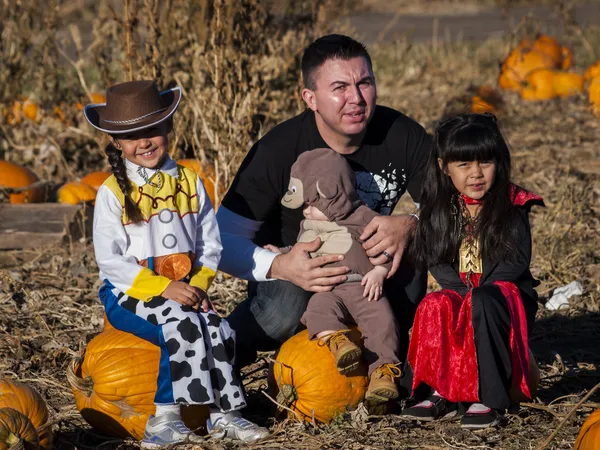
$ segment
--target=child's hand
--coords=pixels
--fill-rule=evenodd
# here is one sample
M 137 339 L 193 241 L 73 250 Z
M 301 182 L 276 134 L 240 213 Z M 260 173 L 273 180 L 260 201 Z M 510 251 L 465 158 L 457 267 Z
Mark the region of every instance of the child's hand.
M 364 276 L 360 284 L 365 287 L 363 294 L 364 297 L 368 298 L 368 301 L 377 301 L 381 298 L 383 291 L 383 283 L 387 275 L 388 270 L 382 266 L 376 266 Z
M 280 248 L 271 244 L 268 244 L 263 246 L 263 248 L 264 248 L 278 254 L 281 254 L 282 252 Z
M 204 300 L 208 301 L 208 296 L 203 290 L 181 281 L 171 281 L 167 287 L 162 293 L 161 296 L 187 306 L 197 307 L 202 301 L 202 306 L 204 310 Z

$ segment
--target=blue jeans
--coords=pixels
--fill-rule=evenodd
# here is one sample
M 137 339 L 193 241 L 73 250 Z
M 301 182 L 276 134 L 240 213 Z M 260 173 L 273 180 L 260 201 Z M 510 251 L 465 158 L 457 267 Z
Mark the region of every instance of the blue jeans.
M 312 293 L 306 291 L 290 282 L 277 280 L 265 282 L 250 282 L 248 286 L 248 298 L 240 303 L 226 319 L 236 332 L 236 364 L 238 369 L 254 362 L 258 351 L 269 351 L 277 349 L 284 342 L 303 328 L 300 320 L 306 309 Z M 398 322 L 400 330 L 400 360 L 405 361 L 408 346 L 408 331 L 412 326 L 416 309 L 426 292 L 427 272 L 417 270 L 404 261 L 392 279 L 386 281 L 384 288 Z

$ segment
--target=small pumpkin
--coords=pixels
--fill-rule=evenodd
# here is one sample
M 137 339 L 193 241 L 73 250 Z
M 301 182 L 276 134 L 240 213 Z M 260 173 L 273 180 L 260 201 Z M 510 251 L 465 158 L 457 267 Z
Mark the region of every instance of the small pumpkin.
M 475 95 L 471 98 L 471 111 L 474 113 L 482 113 L 489 112 L 494 114 L 498 114 L 501 112 L 504 103 L 501 94 L 488 85 L 478 87 Z
M 4 160 L 0 160 L 0 187 L 17 188 L 25 188 L 38 181 L 34 173 L 27 168 Z M 35 203 L 43 201 L 44 191 L 41 187 L 34 187 L 22 192 L 10 194 L 10 204 Z
M 70 204 L 78 204 L 82 202 L 94 202 L 96 197 L 97 192 L 93 187 L 81 182 L 68 182 L 62 186 L 58 191 L 57 197 L 59 203 Z
M 548 100 L 557 97 L 566 97 L 583 92 L 584 81 L 581 75 L 574 73 L 570 73 L 545 69 L 541 69 L 533 72 L 528 75 L 526 81 L 526 85 L 520 92 L 521 96 L 524 100 L 533 101 Z
M 41 111 L 38 104 L 33 101 L 27 98 L 23 103 L 22 110 L 24 117 L 34 122 L 38 122 L 41 118 Z
M 531 51 L 539 53 L 547 57 L 554 67 L 562 66 L 563 54 L 563 47 L 555 39 L 550 36 L 546 35 L 540 35 L 534 42 L 531 48 Z
M 8 407 L 6 408 L 0 408 L 0 450 L 24 449 L 27 450 L 36 450 L 40 449 L 40 445 L 37 433 L 31 421 L 23 414 L 17 410 Z
M 98 171 L 96 172 L 92 172 L 88 174 L 81 179 L 81 183 L 83 183 L 91 187 L 97 191 L 102 184 L 103 184 L 106 179 L 110 177 L 111 173 Z
M 101 104 L 106 103 L 106 98 L 104 94 L 100 93 L 91 93 L 91 103 L 96 104 Z M 84 107 L 84 103 L 82 102 L 77 102 L 76 106 L 78 110 L 82 111 Z M 85 103 L 86 104 L 90 103 L 89 102 L 89 98 L 86 98 Z
M 589 87 L 588 96 L 589 101 L 592 106 L 592 111 L 596 116 L 600 116 L 600 76 L 592 79 Z
M 586 81 L 591 81 L 592 79 L 600 77 L 600 61 L 597 61 L 597 62 L 590 66 L 586 71 L 584 75 L 585 82 Z
M 216 177 L 214 166 L 211 164 L 202 164 L 196 159 L 183 159 L 177 161 L 178 165 L 183 166 L 195 172 L 202 180 L 205 188 L 213 206 L 215 209 L 218 207 L 217 200 L 221 200 L 219 196 L 224 190 L 224 186 L 221 182 L 218 187 L 215 185 Z
M 90 341 L 82 357 L 73 359 L 67 370 L 67 378 L 72 388 L 77 408 L 83 417 L 90 425 L 106 434 L 121 438 L 132 437 L 138 440 L 142 439 L 148 417 L 155 412 L 154 396 L 157 388 L 158 369 L 160 360 L 160 351 L 158 347 L 132 334 L 105 327 L 105 330 Z M 195 405 L 182 407 L 182 417 L 185 424 L 191 429 L 201 434 L 206 432 L 207 407 Z
M 52 431 L 47 425 L 49 415 L 46 403 L 39 393 L 25 384 L 8 379 L 0 379 L 0 408 L 5 408 L 9 407 L 18 411 L 30 420 L 35 430 L 37 429 L 36 435 L 39 439 L 39 443 L 43 449 L 48 449 L 52 448 Z
M 335 359 L 328 347 L 320 344 L 317 340 L 309 340 L 308 331 L 304 330 L 287 340 L 281 347 L 271 368 L 269 378 L 270 390 L 277 398 L 278 402 L 296 412 L 287 415 L 309 421 L 314 419 L 326 424 L 330 423 L 336 416 L 356 407 L 363 400 L 368 384 L 368 379 L 364 366 L 356 373 L 345 376 L 340 374 L 336 368 Z M 359 330 L 354 328 L 348 337 L 355 343 L 360 343 L 361 337 Z
M 597 409 L 589 416 L 582 426 L 574 446 L 574 450 L 600 450 L 600 409 Z

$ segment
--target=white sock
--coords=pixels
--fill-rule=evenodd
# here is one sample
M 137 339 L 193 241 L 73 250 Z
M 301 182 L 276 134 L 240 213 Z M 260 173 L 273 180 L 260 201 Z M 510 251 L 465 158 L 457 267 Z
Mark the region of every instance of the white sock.
M 156 417 L 169 413 L 175 414 L 179 416 L 181 416 L 181 409 L 180 404 L 174 403 L 168 403 L 164 404 L 156 404 L 156 408 L 155 417 Z

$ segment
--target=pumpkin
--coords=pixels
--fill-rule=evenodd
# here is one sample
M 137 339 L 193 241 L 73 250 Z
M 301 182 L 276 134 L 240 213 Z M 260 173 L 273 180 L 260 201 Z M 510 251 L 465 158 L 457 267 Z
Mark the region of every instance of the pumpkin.
M 598 61 L 587 69 L 584 75 L 584 79 L 587 81 L 591 81 L 592 79 L 600 77 L 600 61 Z
M 218 205 L 216 201 L 220 193 L 224 191 L 224 187 L 221 182 L 217 188 L 215 185 L 216 176 L 214 168 L 211 164 L 202 164 L 196 159 L 183 159 L 177 161 L 178 165 L 183 166 L 195 172 L 202 180 L 205 188 L 213 206 L 216 209 Z
M 29 169 L 7 161 L 0 160 L 0 187 L 17 188 L 25 188 L 38 181 L 37 177 Z M 43 201 L 44 191 L 41 187 L 34 187 L 22 192 L 10 194 L 10 204 L 34 203 Z
M 589 416 L 582 426 L 574 446 L 574 450 L 600 450 L 600 409 L 597 409 Z
M 591 103 L 593 112 L 596 116 L 600 116 L 600 75 L 599 77 L 594 78 L 590 84 L 588 94 L 589 102 Z
M 106 179 L 110 177 L 111 173 L 107 172 L 91 172 L 81 179 L 81 183 L 83 183 L 91 187 L 97 191 L 102 184 L 103 184 Z
M 0 408 L 0 450 L 10 450 L 15 449 L 35 450 L 40 449 L 40 445 L 37 433 L 30 420 L 22 413 L 12 408 Z
M 527 75 L 534 71 L 541 69 L 566 69 L 570 67 L 572 63 L 572 52 L 566 47 L 561 47 L 556 40 L 549 36 L 542 35 L 532 42 L 530 39 L 524 39 L 509 55 L 503 62 L 501 66 L 501 73 L 498 80 L 500 88 L 518 91 L 522 88 L 522 83 L 526 81 Z
M 160 351 L 158 347 L 132 334 L 123 332 L 112 327 L 106 329 L 89 342 L 83 356 L 72 360 L 67 370 L 67 379 L 72 387 L 77 408 L 85 420 L 93 427 L 106 434 L 121 438 L 132 437 L 138 440 L 142 439 L 148 417 L 155 412 L 154 398 L 157 386 L 158 370 L 160 359 Z M 205 406 L 194 405 L 182 407 L 182 417 L 185 424 L 198 433 L 206 432 L 206 421 L 209 409 Z
M 104 94 L 100 93 L 91 93 L 91 103 L 96 104 L 101 104 L 106 103 L 106 98 Z M 82 111 L 85 105 L 81 102 L 77 102 L 76 106 L 78 110 Z M 86 99 L 86 102 L 89 102 L 89 99 Z
M 63 185 L 58 191 L 57 197 L 59 203 L 72 204 L 78 204 L 82 202 L 94 202 L 96 197 L 96 191 L 93 187 L 81 182 L 70 182 Z
M 44 400 L 37 391 L 22 383 L 8 379 L 0 379 L 0 408 L 5 408 L 9 407 L 15 409 L 25 416 L 38 431 L 36 435 L 39 439 L 39 443 L 43 449 L 48 449 L 52 448 L 52 435 L 51 428 L 46 426 L 48 419 L 48 409 Z
M 529 353 L 529 378 L 528 383 L 530 391 L 531 397 L 533 398 L 539 386 L 540 378 L 540 371 L 535 358 L 530 348 Z M 525 397 L 519 388 L 513 385 L 510 390 L 510 396 L 513 402 L 525 402 L 529 400 L 529 398 Z
M 486 112 L 497 114 L 501 112 L 504 103 L 501 95 L 489 85 L 483 85 L 478 88 L 475 95 L 471 98 L 471 112 L 480 114 Z
M 24 117 L 30 120 L 35 122 L 39 122 L 41 115 L 39 107 L 36 103 L 28 99 L 23 102 L 22 111 Z
M 356 407 L 363 399 L 368 386 L 368 378 L 366 374 L 366 368 L 362 367 L 355 373 L 344 376 L 338 372 L 333 355 L 327 346 L 321 345 L 318 340 L 309 340 L 308 331 L 304 330 L 289 339 L 282 345 L 274 362 L 271 367 L 269 378 L 270 390 L 277 398 L 278 402 L 296 412 L 288 416 L 310 421 L 314 419 L 327 424 L 338 415 Z M 353 329 L 349 337 L 354 343 L 360 343 L 361 338 L 360 333 L 357 329 Z
M 570 73 L 545 69 L 541 69 L 533 72 L 528 75 L 526 81 L 526 86 L 520 91 L 522 99 L 531 101 L 546 100 L 557 97 L 566 97 L 577 94 L 583 91 L 584 80 L 581 75 L 574 73 Z

